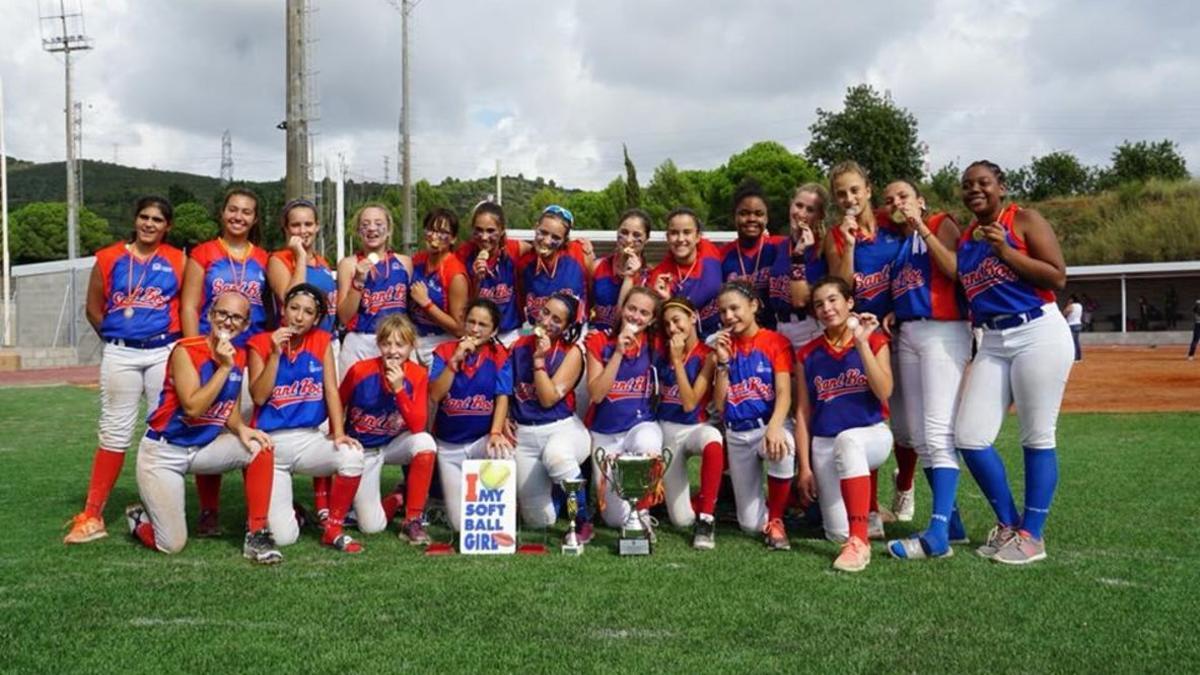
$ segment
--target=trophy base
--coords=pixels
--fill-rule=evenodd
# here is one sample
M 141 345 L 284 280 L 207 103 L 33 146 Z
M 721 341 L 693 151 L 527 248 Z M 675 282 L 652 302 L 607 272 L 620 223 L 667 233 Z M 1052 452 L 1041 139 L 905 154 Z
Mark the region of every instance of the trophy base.
M 649 540 L 644 538 L 620 538 L 618 544 L 618 552 L 620 556 L 648 555 L 651 553 L 651 549 Z
M 560 546 L 562 555 L 578 556 L 582 555 L 584 551 L 584 546 L 581 544 L 564 544 Z

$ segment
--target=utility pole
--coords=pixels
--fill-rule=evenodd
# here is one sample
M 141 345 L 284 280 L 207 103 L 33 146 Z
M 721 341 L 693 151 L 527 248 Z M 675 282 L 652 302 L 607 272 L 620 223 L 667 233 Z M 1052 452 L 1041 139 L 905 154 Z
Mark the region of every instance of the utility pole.
M 411 169 L 412 161 L 410 131 L 411 127 L 410 68 L 410 60 L 409 17 L 414 6 L 411 0 L 401 0 L 402 28 L 402 146 L 403 176 L 403 226 L 405 251 L 411 253 L 414 248 L 415 239 L 414 234 L 413 192 Z
M 84 33 L 82 9 L 68 12 L 65 0 L 58 0 L 58 14 L 44 15 L 39 18 L 43 29 L 43 47 L 45 51 L 63 54 L 65 70 L 65 119 L 67 191 L 67 235 L 69 270 L 69 302 L 68 341 L 73 348 L 78 347 L 77 322 L 78 311 L 76 275 L 73 265 L 78 255 L 78 231 L 79 199 L 76 182 L 77 176 L 75 138 L 75 106 L 72 96 L 72 52 L 92 49 L 91 41 Z M 52 36 L 46 37 L 48 31 Z
M 77 202 L 81 205 L 85 201 L 84 194 L 84 186 L 82 172 L 83 150 L 83 111 L 81 102 L 77 101 L 74 104 L 75 111 L 74 122 L 74 142 L 76 150 L 75 164 L 75 168 L 77 191 Z
M 308 0 L 286 0 L 286 82 L 286 121 L 284 127 L 286 131 L 286 161 L 285 198 L 289 200 L 301 198 L 313 199 L 314 193 L 310 172 L 309 112 L 307 58 Z
M 500 159 L 496 159 L 496 164 L 496 201 L 497 205 L 502 205 L 502 187 L 501 164 Z
M 384 155 L 383 158 L 384 161 L 383 184 L 386 187 L 390 182 L 390 155 Z
M 233 164 L 231 134 L 229 128 L 223 131 L 222 140 L 221 158 L 220 173 L 220 181 L 222 186 L 226 186 L 233 181 Z
M 2 230 L 3 280 L 3 346 L 13 346 L 11 306 L 11 276 L 9 246 L 8 207 L 7 160 L 4 129 L 3 81 L 0 77 L 0 226 Z

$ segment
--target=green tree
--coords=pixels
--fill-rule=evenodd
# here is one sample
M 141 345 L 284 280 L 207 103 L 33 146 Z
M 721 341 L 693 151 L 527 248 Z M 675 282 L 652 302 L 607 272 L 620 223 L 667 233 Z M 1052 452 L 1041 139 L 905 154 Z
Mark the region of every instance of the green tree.
M 655 169 L 652 179 L 647 187 L 644 202 L 644 207 L 659 227 L 665 227 L 665 216 L 672 210 L 679 207 L 687 207 L 695 210 L 703 222 L 708 217 L 708 205 L 703 194 L 701 181 L 696 180 L 698 172 L 680 172 L 672 160 L 668 159 Z
M 189 248 L 219 235 L 219 227 L 205 207 L 195 202 L 184 202 L 174 207 L 174 222 L 167 236 L 167 242 L 175 246 Z
M 949 162 L 931 175 L 926 188 L 926 200 L 940 205 L 942 209 L 956 208 L 960 205 L 959 200 L 959 189 L 962 170 L 953 162 Z
M 806 150 L 806 155 L 826 172 L 838 162 L 850 159 L 855 160 L 870 172 L 873 183 L 879 188 L 898 178 L 918 180 L 922 177 L 922 151 L 918 136 L 917 120 L 911 113 L 895 104 L 888 93 L 881 95 L 870 86 L 864 84 L 848 88 L 843 110 L 836 112 L 817 109 L 817 120 L 810 128 L 812 139 Z
M 1088 193 L 1091 189 L 1091 172 L 1073 154 L 1063 151 L 1058 151 L 1039 157 L 1032 158 L 1028 171 L 1028 180 L 1025 191 L 1028 198 L 1037 201 L 1053 197 L 1070 196 Z
M 769 226 L 776 232 L 783 231 L 788 221 L 788 206 L 795 188 L 803 183 L 817 180 L 821 174 L 802 157 L 792 153 L 779 143 L 765 141 L 756 143 L 744 151 L 730 157 L 729 162 L 717 171 L 721 175 L 710 177 L 707 197 L 709 205 L 709 225 L 714 229 L 732 229 L 733 196 L 738 184 L 747 179 L 754 179 L 760 184 L 766 196 L 769 213 Z
M 190 189 L 177 183 L 173 183 L 168 186 L 166 198 L 173 204 L 177 206 L 186 203 L 196 201 L 196 196 Z
M 573 212 L 575 220 L 574 229 L 593 230 L 614 228 L 620 211 L 618 203 L 614 203 L 605 191 L 598 192 L 578 192 L 569 196 L 564 206 Z
M 626 173 L 625 187 L 626 191 L 625 204 L 624 209 L 641 207 L 641 193 L 634 164 L 630 158 L 627 147 L 623 143 L 624 162 Z
M 1142 182 L 1155 178 L 1171 181 L 1186 180 L 1189 176 L 1184 158 L 1179 153 L 1176 144 L 1172 141 L 1165 139 L 1156 143 L 1141 141 L 1136 143 L 1124 142 L 1115 149 L 1112 156 L 1112 166 L 1100 179 L 1106 188 L 1132 181 Z
M 10 242 L 13 259 L 18 263 L 26 263 L 65 259 L 67 255 L 67 208 L 65 202 L 32 202 L 10 214 Z M 81 208 L 79 216 L 80 255 L 90 255 L 100 248 L 112 242 L 114 238 L 109 231 L 108 222 L 87 208 Z
M 527 210 L 530 227 L 535 227 L 542 211 L 548 206 L 552 204 L 564 205 L 567 196 L 562 192 L 549 186 L 541 188 L 532 195 L 528 204 Z

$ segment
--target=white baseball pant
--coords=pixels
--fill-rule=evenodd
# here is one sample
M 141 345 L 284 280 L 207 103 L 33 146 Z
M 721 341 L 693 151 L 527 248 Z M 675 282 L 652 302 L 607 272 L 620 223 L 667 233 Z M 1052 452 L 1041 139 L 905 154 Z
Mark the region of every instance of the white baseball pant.
M 659 423 L 663 438 L 663 447 L 671 449 L 673 456 L 664 476 L 664 486 L 667 511 L 672 525 L 679 527 L 689 527 L 694 524 L 695 516 L 691 499 L 691 487 L 687 464 L 689 458 L 701 455 L 705 447 L 712 443 L 724 443 L 719 431 L 708 423 L 690 424 L 680 424 L 664 421 Z
M 841 479 L 865 476 L 885 462 L 892 449 L 893 435 L 884 422 L 868 427 L 860 427 L 844 430 L 835 437 L 813 437 L 811 449 L 813 471 L 817 486 L 818 498 L 826 538 L 836 542 L 844 542 L 849 534 L 849 522 L 841 491 Z
M 330 476 L 336 474 L 349 477 L 360 476 L 364 469 L 364 453 L 352 448 L 338 449 L 328 436 L 315 428 L 283 430 L 271 433 L 274 449 L 275 469 L 268 518 L 269 526 L 278 546 L 286 546 L 295 542 L 299 535 L 299 527 L 293 508 L 293 474 L 312 476 Z
M 360 532 L 368 534 L 380 532 L 386 529 L 388 523 L 382 505 L 380 488 L 381 474 L 384 465 L 408 465 L 419 453 L 436 453 L 436 445 L 432 436 L 425 432 L 415 433 L 403 432 L 386 445 L 380 448 L 364 450 L 362 478 L 353 502 Z
M 438 468 L 447 514 L 455 531 L 461 531 L 462 467 L 465 460 L 487 459 L 487 447 L 489 436 L 485 435 L 474 441 L 466 443 L 453 443 L 437 439 L 437 456 Z
M 899 379 L 904 382 L 902 412 L 907 418 L 901 427 L 911 434 L 906 438 L 901 437 L 897 427 L 892 426 L 898 443 L 916 449 L 923 468 L 959 468 L 953 426 L 958 411 L 964 373 L 970 360 L 972 338 L 969 324 L 964 321 L 912 321 L 901 324 L 897 348 L 899 356 Z M 899 413 L 892 411 L 893 419 Z
M 416 353 L 419 363 L 427 368 L 431 366 L 433 353 L 438 346 L 445 342 L 457 339 L 453 337 L 445 334 L 432 334 L 434 335 L 419 336 L 417 342 Z
M 500 333 L 497 336 L 497 340 L 504 346 L 510 350 L 512 346 L 521 336 L 521 333 L 519 329 L 514 329 L 509 331 Z
M 132 443 L 134 430 L 138 417 L 140 400 L 144 397 L 149 410 L 153 411 L 158 404 L 165 378 L 167 362 L 171 351 L 171 345 L 148 349 L 138 349 L 109 343 L 104 345 L 100 367 L 100 415 L 98 427 L 98 441 L 100 448 L 114 452 L 125 453 Z
M 795 451 L 794 428 L 790 422 L 784 425 L 784 433 L 789 452 L 779 461 L 766 460 L 764 437 L 766 430 L 765 426 L 744 431 L 739 431 L 726 428 L 725 437 L 729 474 L 733 488 L 739 525 L 745 532 L 760 533 L 767 523 L 767 512 L 763 487 L 763 469 L 765 465 L 767 476 L 789 480 L 795 476 Z
M 663 445 L 663 434 L 658 422 L 646 421 L 635 425 L 627 431 L 613 434 L 591 431 L 592 448 L 603 448 L 609 457 L 618 457 L 624 455 L 647 456 L 660 456 Z M 605 479 L 604 507 L 602 514 L 603 520 L 609 527 L 618 528 L 625 524 L 630 512 L 629 504 L 617 494 L 611 481 Z M 598 493 L 603 473 L 599 466 L 593 465 L 593 487 Z
M 349 331 L 344 337 L 337 358 L 337 364 L 339 376 L 339 380 L 345 376 L 353 365 L 359 361 L 379 357 L 380 353 L 374 333 L 366 333 Z
M 823 330 L 819 323 L 810 316 L 802 320 L 798 320 L 794 318 L 790 321 L 778 324 L 777 331 L 789 340 L 793 348 L 797 349 L 820 335 Z
M 963 449 L 983 449 L 995 442 L 1010 402 L 1016 405 L 1022 447 L 1037 449 L 1056 448 L 1056 424 L 1068 375 L 1074 360 L 1073 341 L 1064 317 L 1054 303 L 1043 306 L 1043 316 L 1022 325 L 1002 330 L 984 329 L 978 352 L 966 376 L 955 428 L 956 447 Z
M 895 442 L 901 446 L 910 448 L 914 447 L 914 431 L 909 422 L 909 415 L 906 409 L 905 400 L 905 391 L 907 384 L 902 375 L 899 360 L 899 351 L 896 337 L 892 337 L 889 343 L 890 366 L 893 377 L 893 390 L 888 402 L 890 424 Z
M 561 420 L 543 425 L 517 425 L 516 450 L 518 502 L 523 522 L 530 527 L 550 527 L 558 517 L 550 494 L 554 483 L 581 477 L 580 464 L 589 458 L 590 435 L 578 418 L 572 415 Z
M 183 549 L 187 540 L 187 530 L 185 510 L 185 474 L 220 474 L 247 466 L 254 457 L 233 433 L 222 433 L 206 446 L 183 447 L 145 437 L 140 442 L 137 455 L 136 474 L 140 498 L 154 529 L 156 548 L 165 553 L 176 553 Z

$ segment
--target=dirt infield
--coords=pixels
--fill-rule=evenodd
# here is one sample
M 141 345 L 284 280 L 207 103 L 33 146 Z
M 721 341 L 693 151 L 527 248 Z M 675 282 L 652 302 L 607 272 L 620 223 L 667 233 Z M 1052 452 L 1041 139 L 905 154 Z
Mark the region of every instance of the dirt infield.
M 1200 361 L 1186 361 L 1186 347 L 1175 345 L 1157 348 L 1124 346 L 1084 346 L 1084 360 L 1076 363 L 1071 372 L 1063 406 L 1064 412 L 1137 412 L 1160 411 L 1200 411 Z

